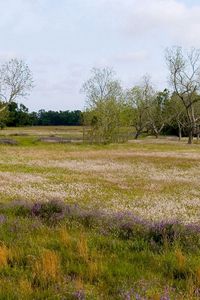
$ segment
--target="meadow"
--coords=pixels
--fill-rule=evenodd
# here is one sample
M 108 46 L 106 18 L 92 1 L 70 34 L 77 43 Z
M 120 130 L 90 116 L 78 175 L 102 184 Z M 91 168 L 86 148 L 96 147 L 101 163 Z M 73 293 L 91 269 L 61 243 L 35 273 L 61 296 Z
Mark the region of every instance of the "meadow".
M 16 144 L 0 144 L 0 193 L 1 197 L 0 214 L 0 299 L 159 299 L 200 299 L 200 226 L 199 222 L 200 212 L 199 187 L 200 169 L 200 144 L 187 145 L 184 139 L 180 142 L 174 138 L 147 138 L 136 141 L 132 140 L 126 143 L 106 145 L 96 145 L 81 143 L 82 135 L 82 127 L 26 127 L 0 130 L 0 139 L 10 139 L 16 141 Z M 57 137 L 73 142 L 58 142 Z M 47 137 L 56 138 L 51 140 Z

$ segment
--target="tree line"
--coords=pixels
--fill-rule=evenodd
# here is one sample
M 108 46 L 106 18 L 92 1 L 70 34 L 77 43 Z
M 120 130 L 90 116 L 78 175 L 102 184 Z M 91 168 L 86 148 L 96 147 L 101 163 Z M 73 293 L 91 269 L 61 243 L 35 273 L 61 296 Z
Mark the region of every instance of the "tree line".
M 29 126 L 51 126 L 55 125 L 57 126 L 61 125 L 70 126 L 78 126 L 82 124 L 82 113 L 80 110 L 70 111 L 69 110 L 65 111 L 51 111 L 53 110 L 46 111 L 42 109 L 37 112 L 29 112 L 27 107 L 23 104 L 18 104 L 15 102 L 10 102 L 4 112 L 4 118 L 1 118 L 1 122 L 0 124 L 2 128 L 6 126 L 10 127 Z
M 188 51 L 184 50 L 180 47 L 173 47 L 166 50 L 165 55 L 166 64 L 169 72 L 169 79 L 170 89 L 165 88 L 163 91 L 156 90 L 151 80 L 150 76 L 146 75 L 141 79 L 140 84 L 134 86 L 128 89 L 123 89 L 119 80 L 116 79 L 114 70 L 107 68 L 99 69 L 93 67 L 91 77 L 83 84 L 82 91 L 86 97 L 87 108 L 84 114 L 84 125 L 88 127 L 87 134 L 89 139 L 94 142 L 107 143 L 120 141 L 121 137 L 122 128 L 128 128 L 136 139 L 142 134 L 153 134 L 156 138 L 161 134 L 178 134 L 180 140 L 183 135 L 188 137 L 188 143 L 191 144 L 195 136 L 199 140 L 200 128 L 200 51 L 196 49 L 192 49 Z

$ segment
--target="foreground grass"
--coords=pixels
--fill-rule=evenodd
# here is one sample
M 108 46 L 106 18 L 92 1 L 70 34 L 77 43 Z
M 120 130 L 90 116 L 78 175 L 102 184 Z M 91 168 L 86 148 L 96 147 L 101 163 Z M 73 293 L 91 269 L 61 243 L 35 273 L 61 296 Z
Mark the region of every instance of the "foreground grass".
M 199 227 L 187 227 L 177 224 L 167 224 L 160 223 L 148 228 L 148 224 L 136 218 L 131 224 L 132 217 L 128 216 L 129 220 L 127 224 L 127 215 L 106 216 L 94 211 L 82 210 L 77 207 L 74 213 L 68 205 L 65 209 L 64 203 L 54 202 L 30 204 L 16 203 L 1 206 L 0 255 L 0 299 L 156 299 L 197 299 L 200 295 L 200 259 L 199 252 L 200 240 Z

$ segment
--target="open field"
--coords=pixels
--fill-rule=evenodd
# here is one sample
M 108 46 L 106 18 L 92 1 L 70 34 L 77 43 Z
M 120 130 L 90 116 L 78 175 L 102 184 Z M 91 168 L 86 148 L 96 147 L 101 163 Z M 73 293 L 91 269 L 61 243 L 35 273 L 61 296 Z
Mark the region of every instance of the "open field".
M 33 126 L 27 127 L 29 126 L 25 127 L 15 127 L 5 128 L 0 131 L 0 136 L 30 136 L 34 137 L 45 136 L 57 136 L 57 135 L 66 137 L 75 138 L 77 137 L 82 138 L 83 133 L 82 132 L 82 127 L 80 126 Z
M 0 216 L 1 229 L 0 234 L 0 299 L 164 299 L 200 299 L 200 258 L 199 254 L 200 240 L 199 232 L 200 224 L 200 188 L 199 184 L 200 174 L 200 145 L 196 144 L 189 146 L 185 141 L 179 142 L 174 139 L 147 139 L 116 145 L 101 145 L 46 143 L 36 140 L 39 135 L 68 135 L 72 137 L 81 133 L 80 128 L 55 128 L 7 129 L 1 132 L 1 136 L 9 136 L 17 141 L 18 145 L 0 145 L 0 193 L 1 197 Z M 67 205 L 68 209 L 63 209 L 63 205 Z M 148 225 L 155 221 L 157 225 Z M 74 213 L 72 208 L 77 208 Z
M 43 143 L 35 141 L 36 130 L 31 129 L 28 136 L 13 136 L 20 144 L 15 146 L 0 145 L 1 154 L 0 161 L 0 178 L 2 183 L 0 187 L 1 199 L 5 201 L 18 198 L 29 201 L 39 199 L 46 200 L 55 198 L 93 208 L 99 208 L 109 211 L 119 211 L 130 210 L 139 216 L 151 219 L 178 219 L 186 223 L 198 222 L 200 215 L 199 185 L 200 173 L 200 145 L 187 146 L 185 142 L 179 143 L 174 141 L 146 139 L 141 141 L 118 145 L 103 146 Z M 67 133 L 72 135 L 81 130 L 73 127 Z M 47 129 L 39 129 L 39 135 L 43 132 L 47 135 Z M 57 129 L 50 128 L 49 133 L 56 133 Z M 64 133 L 64 128 L 60 128 L 60 132 Z M 10 134 L 11 130 L 5 130 Z

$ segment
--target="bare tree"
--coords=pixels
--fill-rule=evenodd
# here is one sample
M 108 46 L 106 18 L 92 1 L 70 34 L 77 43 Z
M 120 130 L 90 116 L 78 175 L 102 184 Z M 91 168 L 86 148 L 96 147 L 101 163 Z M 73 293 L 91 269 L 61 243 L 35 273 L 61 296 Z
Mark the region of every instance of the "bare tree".
M 181 47 L 175 47 L 166 50 L 166 59 L 170 74 L 170 82 L 176 94 L 182 102 L 185 108 L 186 112 L 187 119 L 188 139 L 188 143 L 191 144 L 196 130 L 197 130 L 197 124 L 199 120 L 199 116 L 195 113 L 195 105 L 200 99 L 198 92 L 200 88 L 200 50 L 193 49 L 188 52 L 184 52 Z
M 91 78 L 86 81 L 83 85 L 82 89 L 81 90 L 86 96 L 87 101 L 87 105 L 91 107 L 96 105 L 99 101 L 103 101 L 107 99 L 113 98 L 117 98 L 122 95 L 121 94 L 122 90 L 120 84 L 118 80 L 114 79 L 115 73 L 111 68 L 106 67 L 101 69 L 97 68 L 93 68 L 91 72 Z
M 141 87 L 140 86 L 136 86 L 127 91 L 126 96 L 126 102 L 130 112 L 129 117 L 131 122 L 130 123 L 135 129 L 135 138 L 136 140 L 139 136 L 144 130 L 146 123 L 147 119 L 146 118 L 146 112 L 148 107 L 147 107 L 143 97 L 143 91 Z
M 134 126 L 135 130 L 135 139 L 137 139 L 141 133 L 145 131 L 149 131 L 154 134 L 157 138 L 162 131 L 167 122 L 169 118 L 169 115 L 167 115 L 167 104 L 169 100 L 169 93 L 166 89 L 162 92 L 157 92 L 154 88 L 149 75 L 145 75 L 142 79 L 140 86 L 136 86 L 126 92 L 126 104 L 129 108 L 130 112 L 129 117 L 132 120 L 130 125 Z
M 147 75 L 142 78 L 142 81 L 140 85 L 132 88 L 126 92 L 126 102 L 132 112 L 133 113 L 129 116 L 131 119 L 131 123 L 134 127 L 136 131 L 135 134 L 135 139 L 137 139 L 142 132 L 143 132 L 146 127 L 148 123 L 148 112 L 149 108 L 150 100 L 154 95 L 154 90 L 151 84 L 150 83 L 150 77 Z
M 1 66 L 0 71 L 0 99 L 3 104 L 4 102 L 4 105 L 0 110 L 1 111 L 5 109 L 9 103 L 15 101 L 19 97 L 23 97 L 27 96 L 29 92 L 33 87 L 33 83 L 32 74 L 27 64 L 22 60 L 14 59 L 12 59 L 8 62 L 7 62 Z
M 187 119 L 185 107 L 182 101 L 180 101 L 180 97 L 175 94 L 177 93 L 172 93 L 171 97 L 168 104 L 168 112 L 171 117 L 169 120 L 168 125 L 178 129 L 179 142 L 180 140 L 181 142 L 183 131 L 184 133 L 186 128 L 187 130 Z

